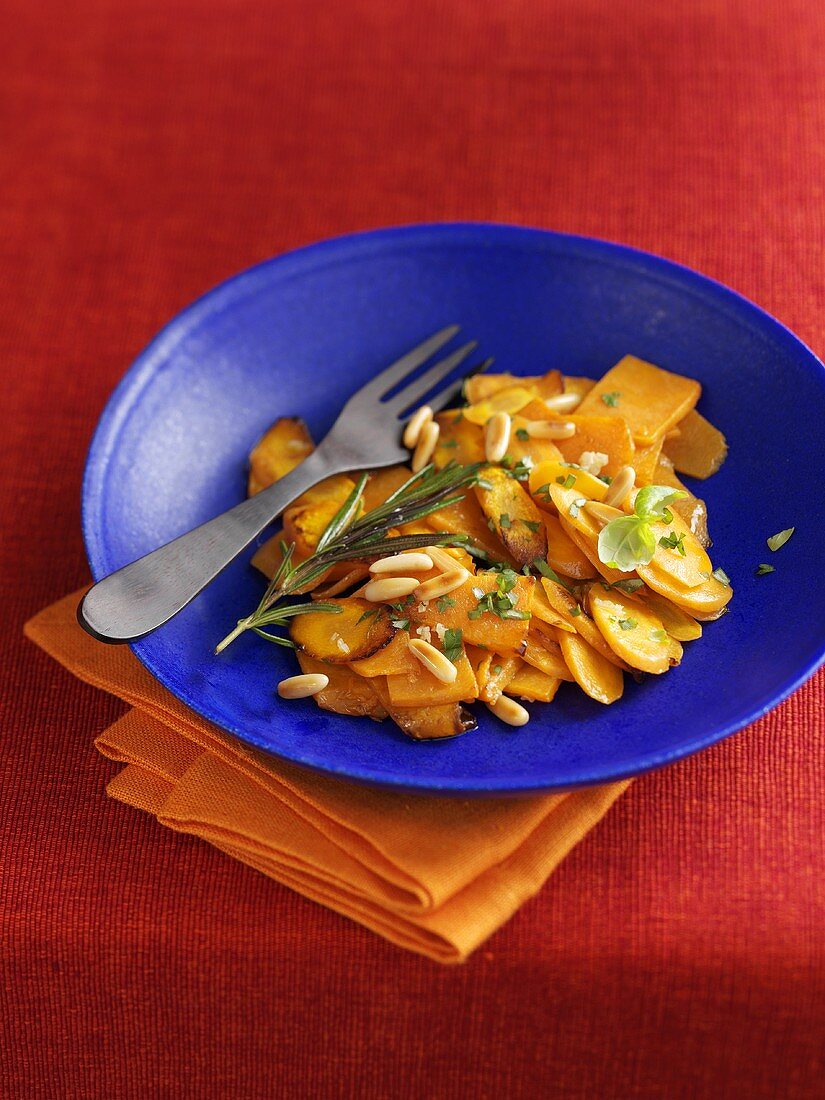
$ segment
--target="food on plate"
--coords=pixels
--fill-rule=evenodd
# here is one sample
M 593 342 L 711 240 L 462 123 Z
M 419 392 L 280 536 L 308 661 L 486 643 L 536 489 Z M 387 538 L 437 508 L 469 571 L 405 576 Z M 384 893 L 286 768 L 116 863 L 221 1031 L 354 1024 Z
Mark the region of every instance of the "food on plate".
M 724 436 L 695 409 L 701 390 L 697 382 L 628 354 L 597 381 L 551 370 L 544 375 L 477 374 L 465 383 L 464 406 L 436 413 L 424 405 L 409 418 L 403 434 L 411 464 L 327 478 L 294 501 L 282 515 L 282 530 L 257 549 L 251 563 L 270 581 L 260 604 L 216 647 L 219 653 L 245 630 L 295 650 L 300 670 L 276 686 L 281 699 L 309 699 L 332 712 L 394 721 L 404 733 L 418 740 L 443 739 L 476 728 L 470 705 L 483 703 L 503 724 L 518 728 L 530 721 L 530 706 L 551 703 L 565 681 L 606 706 L 622 698 L 626 677 L 660 676 L 681 663 L 684 645 L 702 638 L 703 624 L 724 614 L 732 594 L 729 580 L 708 555 L 707 507 L 677 476 L 708 478 L 720 468 L 728 451 Z M 290 417 L 275 421 L 250 454 L 249 495 L 283 477 L 311 452 L 314 445 L 303 420 Z

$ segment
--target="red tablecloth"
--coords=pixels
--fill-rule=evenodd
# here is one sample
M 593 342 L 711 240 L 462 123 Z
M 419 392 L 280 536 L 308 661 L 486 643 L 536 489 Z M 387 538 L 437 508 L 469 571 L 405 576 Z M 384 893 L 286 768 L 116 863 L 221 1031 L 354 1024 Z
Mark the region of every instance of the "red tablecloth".
M 821 352 L 824 348 L 825 9 L 814 0 L 634 0 L 510 0 L 233 3 L 229 0 L 99 0 L 83 4 L 6 2 L 0 56 L 0 414 L 3 646 L 0 1092 L 15 1097 L 285 1097 L 805 1097 L 822 1096 L 825 1001 L 822 777 L 825 753 L 822 675 L 761 723 L 698 757 L 639 781 L 529 905 L 464 967 L 447 970 L 403 952 L 211 850 L 103 797 L 111 767 L 94 754 L 92 740 L 121 706 L 73 680 L 21 638 L 22 620 L 86 579 L 78 510 L 82 459 L 99 410 L 128 363 L 165 320 L 214 282 L 273 253 L 331 234 L 391 223 L 461 219 L 510 220 L 626 241 L 692 265 L 758 300 Z

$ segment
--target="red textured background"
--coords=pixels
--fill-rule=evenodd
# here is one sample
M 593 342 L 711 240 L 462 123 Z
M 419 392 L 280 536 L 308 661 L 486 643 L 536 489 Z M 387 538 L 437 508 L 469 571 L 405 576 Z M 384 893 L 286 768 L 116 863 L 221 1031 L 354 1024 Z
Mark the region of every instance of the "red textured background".
M 825 350 L 825 8 L 816 0 L 611 0 L 275 2 L 99 0 L 82 4 L 7 0 L 0 15 L 0 457 L 2 756 L 0 1093 L 14 1097 L 529 1097 L 811 1097 L 823 1095 L 825 889 L 823 885 L 824 680 L 821 675 L 760 724 L 696 758 L 640 780 L 530 904 L 463 968 L 446 969 L 405 953 L 209 849 L 103 797 L 111 766 L 94 754 L 92 739 L 122 707 L 76 682 L 21 638 L 22 620 L 87 578 L 77 512 L 83 455 L 103 402 L 133 357 L 168 318 L 211 284 L 267 256 L 330 234 L 413 220 L 486 219 L 519 222 L 626 241 L 694 266 L 760 302 L 821 353 Z

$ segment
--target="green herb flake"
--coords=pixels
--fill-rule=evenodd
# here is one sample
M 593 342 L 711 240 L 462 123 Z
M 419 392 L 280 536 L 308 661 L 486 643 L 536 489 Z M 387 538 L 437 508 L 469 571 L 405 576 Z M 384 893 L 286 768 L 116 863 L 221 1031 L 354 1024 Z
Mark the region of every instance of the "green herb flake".
M 609 407 L 614 408 L 618 405 L 619 398 L 621 397 L 621 391 L 613 391 L 611 392 L 602 394 L 601 399 L 604 404 Z
M 530 438 L 529 434 L 526 429 L 519 427 L 521 428 L 516 429 L 516 437 L 523 442 L 527 442 Z
M 402 630 L 408 631 L 410 627 L 410 622 L 409 618 L 403 619 L 400 618 L 396 619 L 391 619 L 391 625 L 397 629 Z
M 442 613 L 449 608 L 454 607 L 456 602 L 453 598 L 447 595 L 439 597 L 436 601 L 437 610 Z
M 571 614 L 573 617 L 577 617 L 581 615 L 582 611 L 581 607 L 577 605 L 571 610 Z
M 683 557 L 687 555 L 684 546 L 684 533 L 677 536 L 675 531 L 671 530 L 667 536 L 662 536 L 659 540 L 659 545 L 663 547 L 668 548 L 674 551 L 678 551 Z
M 451 629 L 445 631 L 443 642 L 443 652 L 454 665 L 463 652 L 463 640 L 462 629 Z
M 524 526 L 528 528 L 531 532 L 535 533 L 539 531 L 541 525 L 540 521 L 522 520 Z
M 499 517 L 499 524 L 502 529 L 510 529 L 512 525 L 511 519 L 508 513 L 501 513 Z
M 573 487 L 576 483 L 576 476 L 570 474 L 565 477 L 561 476 L 556 477 L 556 482 L 564 488 L 569 489 Z
M 649 635 L 651 640 L 661 643 L 666 643 L 668 636 L 664 629 L 657 628 L 651 630 Z
M 712 571 L 711 576 L 724 585 L 730 587 L 730 579 L 723 569 L 717 568 Z
M 533 496 L 542 498 L 545 503 L 549 503 L 551 500 L 550 487 L 549 483 L 545 483 L 533 492 Z
M 493 666 L 491 670 L 493 674 L 497 675 L 501 675 L 503 668 L 501 664 L 497 664 Z
M 776 551 L 786 544 L 794 533 L 796 527 L 791 527 L 780 532 L 772 536 L 767 539 L 767 545 L 772 552 Z
M 619 620 L 618 624 L 623 631 L 629 631 L 635 629 L 638 625 L 637 621 L 631 618 Z
M 604 475 L 600 474 L 597 475 L 599 480 L 603 481 L 606 485 L 610 486 L 613 482 L 613 478 L 609 475 Z
M 508 472 L 508 476 L 513 479 L 520 482 L 527 481 L 532 467 L 532 461 L 528 456 L 523 459 L 518 461 Z
M 456 448 L 458 445 L 458 440 L 452 439 L 451 440 L 440 440 L 439 445 L 443 448 Z
M 364 621 L 376 616 L 380 613 L 381 609 L 379 606 L 375 608 L 366 610 L 359 618 L 356 623 L 357 625 Z
M 756 576 L 766 575 L 775 571 L 774 567 L 768 564 L 759 564 L 755 572 Z

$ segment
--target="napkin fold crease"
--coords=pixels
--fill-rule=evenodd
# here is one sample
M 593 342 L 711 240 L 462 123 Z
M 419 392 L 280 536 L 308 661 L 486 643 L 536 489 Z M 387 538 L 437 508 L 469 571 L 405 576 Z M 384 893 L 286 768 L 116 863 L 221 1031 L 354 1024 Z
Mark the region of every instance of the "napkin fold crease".
M 629 783 L 623 782 L 561 794 L 519 798 L 463 800 L 373 788 L 314 773 L 252 749 L 191 711 L 156 681 L 127 647 L 100 644 L 77 625 L 76 610 L 82 590 L 43 610 L 25 625 L 27 636 L 80 679 L 125 700 L 133 708 L 97 737 L 95 745 L 104 756 L 125 765 L 106 787 L 110 796 L 154 816 L 166 827 L 204 839 L 218 849 L 308 897 L 368 927 L 397 944 L 444 963 L 461 962 L 539 890 L 565 855 L 594 827 Z

